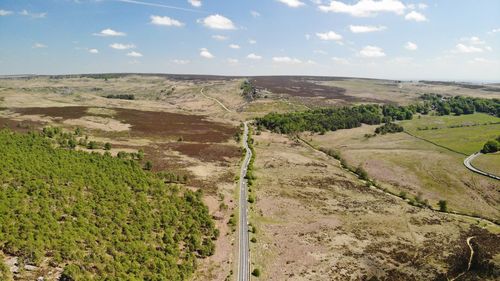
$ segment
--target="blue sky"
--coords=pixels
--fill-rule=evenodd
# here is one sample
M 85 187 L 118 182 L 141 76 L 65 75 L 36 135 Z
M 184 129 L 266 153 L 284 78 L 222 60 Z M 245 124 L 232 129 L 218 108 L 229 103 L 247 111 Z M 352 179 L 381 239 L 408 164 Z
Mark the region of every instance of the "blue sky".
M 430 1 L 367 0 L 101 0 L 2 0 L 0 4 L 0 74 L 15 74 L 26 73 L 49 74 L 116 72 L 194 73 L 199 74 L 244 75 L 283 75 L 288 74 L 369 77 L 396 79 L 420 79 L 486 81 L 500 81 L 500 0 L 452 0 Z

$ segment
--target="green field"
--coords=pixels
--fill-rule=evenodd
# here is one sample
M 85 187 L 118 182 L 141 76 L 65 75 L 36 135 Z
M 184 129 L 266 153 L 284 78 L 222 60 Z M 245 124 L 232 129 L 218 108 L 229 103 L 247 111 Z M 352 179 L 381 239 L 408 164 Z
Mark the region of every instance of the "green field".
M 472 163 L 473 166 L 484 171 L 497 175 L 500 175 L 500 153 L 497 153 L 493 154 L 484 154 L 477 157 L 476 157 Z
M 404 121 L 400 123 L 406 131 L 416 136 L 467 155 L 480 151 L 486 141 L 496 138 L 500 133 L 500 118 L 480 113 L 457 116 L 421 116 L 421 118 L 415 118 L 412 120 Z

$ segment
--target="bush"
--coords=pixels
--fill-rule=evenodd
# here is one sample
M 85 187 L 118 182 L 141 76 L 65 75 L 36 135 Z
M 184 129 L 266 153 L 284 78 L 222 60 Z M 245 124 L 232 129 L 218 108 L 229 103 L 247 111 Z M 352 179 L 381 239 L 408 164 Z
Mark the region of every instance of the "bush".
M 87 149 L 92 149 L 90 150 L 97 149 L 99 145 L 98 144 L 96 141 L 89 141 L 87 144 Z
M 495 140 L 491 140 L 487 142 L 486 142 L 481 151 L 483 153 L 494 153 L 498 151 L 499 151 L 499 143 Z
M 394 133 L 403 132 L 404 130 L 405 129 L 401 126 L 397 124 L 393 123 L 388 123 L 376 128 L 375 131 L 376 134 L 380 134 L 384 135 L 388 133 Z
M 359 177 L 360 179 L 364 180 L 368 180 L 368 175 L 366 171 L 361 167 L 363 166 L 358 166 L 355 171 L 355 172 Z
M 447 206 L 447 201 L 445 200 L 441 200 L 438 202 L 439 208 L 439 210 L 442 212 L 446 212 L 448 211 Z
M 144 169 L 149 171 L 152 170 L 153 166 L 153 165 L 151 161 L 147 161 L 144 166 Z
M 111 150 L 112 146 L 111 143 L 107 142 L 104 144 L 104 149 L 107 150 Z
M 253 236 L 250 240 L 252 243 L 256 243 L 257 241 L 258 240 L 254 237 Z
M 407 198 L 407 193 L 405 191 L 401 191 L 399 194 L 399 198 L 400 196 L 401 198 L 406 200 Z
M 257 268 L 255 268 L 252 272 L 251 274 L 256 277 L 260 277 L 260 273 L 261 274 L 259 269 Z

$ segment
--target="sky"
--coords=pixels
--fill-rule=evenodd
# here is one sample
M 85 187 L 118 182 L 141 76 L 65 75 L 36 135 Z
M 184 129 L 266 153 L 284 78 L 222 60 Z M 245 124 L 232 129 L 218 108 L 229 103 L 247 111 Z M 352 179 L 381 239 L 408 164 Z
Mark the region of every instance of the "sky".
M 500 81 L 500 0 L 439 0 L 435 1 L 373 0 L 103 0 L 0 0 L 0 74 L 66 74 L 124 72 L 235 75 L 320 75 L 415 80 L 420 79 L 487 82 Z

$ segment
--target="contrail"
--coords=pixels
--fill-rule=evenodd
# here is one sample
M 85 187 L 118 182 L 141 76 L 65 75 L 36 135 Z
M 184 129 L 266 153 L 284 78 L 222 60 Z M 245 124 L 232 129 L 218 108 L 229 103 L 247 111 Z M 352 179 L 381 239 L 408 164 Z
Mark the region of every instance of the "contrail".
M 167 5 L 156 3 L 145 2 L 141 1 L 131 0 L 116 0 L 114 1 L 126 3 L 133 4 L 148 6 L 164 8 L 171 9 L 180 10 L 189 12 L 200 13 L 206 13 L 206 12 L 198 10 L 180 7 Z

